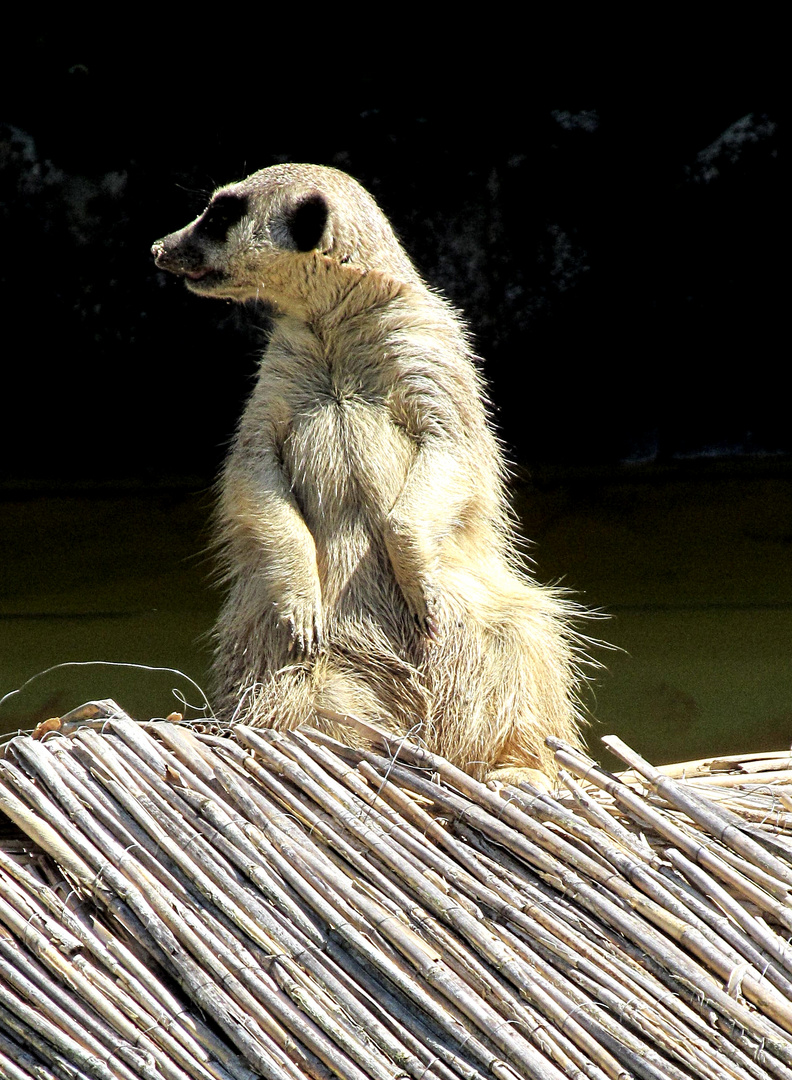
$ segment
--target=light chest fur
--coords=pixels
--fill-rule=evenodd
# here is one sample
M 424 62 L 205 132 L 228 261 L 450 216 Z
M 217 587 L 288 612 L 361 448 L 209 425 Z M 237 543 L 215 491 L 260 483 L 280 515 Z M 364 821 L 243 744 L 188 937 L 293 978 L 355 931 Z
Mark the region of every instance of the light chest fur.
M 365 325 L 360 327 L 352 342 L 341 340 L 322 342 L 307 325 L 285 319 L 285 325 L 277 327 L 264 358 L 258 382 L 245 413 L 226 470 L 223 489 L 248 486 L 262 442 L 262 432 L 266 432 L 298 508 L 314 540 L 326 622 L 346 597 L 347 605 L 364 604 L 366 587 L 381 586 L 380 575 L 389 569 L 382 542 L 383 523 L 404 484 L 416 452 L 416 435 L 408 430 L 406 413 L 394 393 L 394 361 L 384 362 L 364 335 Z

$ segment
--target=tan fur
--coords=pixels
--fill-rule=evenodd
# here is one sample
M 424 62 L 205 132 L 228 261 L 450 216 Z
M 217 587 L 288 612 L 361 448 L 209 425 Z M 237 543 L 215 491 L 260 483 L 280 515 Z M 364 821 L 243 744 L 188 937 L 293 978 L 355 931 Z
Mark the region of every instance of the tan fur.
M 542 742 L 548 734 L 579 742 L 575 698 L 577 638 L 569 623 L 576 610 L 558 591 L 537 584 L 521 564 L 506 500 L 502 456 L 487 419 L 483 389 L 464 326 L 450 306 L 422 282 L 372 197 L 350 177 L 333 168 L 282 164 L 215 192 L 207 212 L 190 225 L 154 245 L 158 266 L 186 276 L 188 287 L 201 295 L 266 300 L 275 315 L 272 334 L 222 476 L 219 515 L 227 598 L 216 627 L 220 711 L 256 725 L 291 728 L 309 721 L 350 742 L 350 732 L 317 716 L 316 707 L 355 714 L 415 739 L 479 777 L 518 778 L 519 770 L 534 766 L 553 773 L 552 756 Z M 298 225 L 308 237 L 315 218 L 317 234 L 310 250 L 299 250 Z

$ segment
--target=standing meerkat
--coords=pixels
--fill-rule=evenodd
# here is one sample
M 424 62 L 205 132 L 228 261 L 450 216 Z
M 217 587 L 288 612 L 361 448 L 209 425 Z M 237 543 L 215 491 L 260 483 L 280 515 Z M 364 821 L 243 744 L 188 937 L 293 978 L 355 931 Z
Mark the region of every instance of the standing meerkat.
M 256 384 L 241 421 L 220 482 L 219 535 L 227 596 L 216 627 L 219 712 L 255 725 L 289 728 L 312 722 L 348 742 L 354 735 L 323 717 L 322 710 L 350 713 L 411 737 L 478 777 L 515 780 L 526 767 L 554 773 L 553 755 L 543 744 L 548 734 L 579 743 L 576 697 L 578 638 L 570 623 L 577 610 L 559 591 L 536 583 L 523 566 L 506 497 L 504 461 L 488 418 L 485 393 L 465 326 L 451 306 L 423 282 L 373 198 L 350 176 L 328 167 L 284 163 L 217 190 L 197 220 L 153 244 L 157 266 L 185 278 L 187 287 L 197 295 L 267 303 L 274 322 Z

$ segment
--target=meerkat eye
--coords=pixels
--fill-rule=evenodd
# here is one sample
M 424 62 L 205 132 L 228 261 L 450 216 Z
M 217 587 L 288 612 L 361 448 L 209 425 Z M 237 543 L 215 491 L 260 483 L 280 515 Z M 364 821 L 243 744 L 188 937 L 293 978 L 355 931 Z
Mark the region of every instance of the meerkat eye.
M 286 223 L 292 242 L 298 251 L 305 252 L 313 250 L 318 247 L 325 231 L 329 214 L 329 208 L 324 196 L 318 192 L 314 192 L 299 201 L 288 213 Z
M 198 227 L 205 237 L 211 241 L 220 243 L 224 242 L 231 227 L 239 222 L 246 214 L 248 210 L 248 202 L 245 197 L 234 195 L 221 195 L 214 199 L 205 212 Z

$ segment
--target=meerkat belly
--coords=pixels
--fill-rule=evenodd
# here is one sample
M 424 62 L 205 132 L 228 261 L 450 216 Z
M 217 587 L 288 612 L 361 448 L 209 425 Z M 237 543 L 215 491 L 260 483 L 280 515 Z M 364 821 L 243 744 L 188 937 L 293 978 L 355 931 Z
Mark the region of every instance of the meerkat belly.
M 388 408 L 382 403 L 373 403 L 360 397 L 329 397 L 304 414 L 296 416 L 284 448 L 284 464 L 290 476 L 293 491 L 315 543 L 324 604 L 331 610 L 360 610 L 378 603 L 376 595 L 382 593 L 383 575 L 393 577 L 382 537 L 382 523 L 402 489 L 415 449 L 405 432 L 394 424 Z

